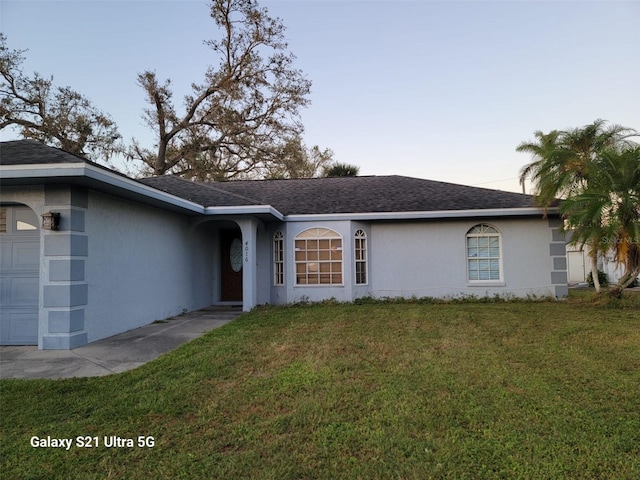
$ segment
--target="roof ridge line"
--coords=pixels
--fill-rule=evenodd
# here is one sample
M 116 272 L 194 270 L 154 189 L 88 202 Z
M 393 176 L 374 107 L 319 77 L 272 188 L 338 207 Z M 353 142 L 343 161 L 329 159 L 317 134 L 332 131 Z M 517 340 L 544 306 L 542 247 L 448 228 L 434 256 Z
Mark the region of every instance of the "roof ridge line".
M 516 195 L 527 197 L 534 197 L 534 195 L 519 192 L 515 192 L 494 188 L 483 187 L 475 185 L 471 185 L 442 180 L 429 179 L 425 178 L 417 177 L 413 177 L 405 175 L 392 174 L 387 176 L 392 177 L 404 178 L 442 184 L 450 185 L 458 187 L 464 187 L 464 188 L 481 190 Z
M 370 175 L 345 176 L 325 177 L 311 177 L 289 178 L 265 178 L 243 179 L 234 179 L 226 181 L 213 181 L 214 183 L 225 184 L 256 182 L 254 183 L 263 182 L 275 182 L 308 181 L 316 180 L 339 179 L 371 178 L 379 178 L 396 176 L 398 175 L 377 175 L 374 174 Z M 412 178 L 411 176 L 406 178 Z
M 217 187 L 208 182 L 200 181 L 196 181 L 188 180 L 179 176 L 175 175 L 169 175 L 172 177 L 191 184 L 195 184 L 201 186 L 212 189 L 220 193 L 233 196 L 243 200 L 252 202 L 256 205 L 261 205 L 264 203 L 254 198 L 249 197 Z M 165 175 L 160 175 L 159 178 Z

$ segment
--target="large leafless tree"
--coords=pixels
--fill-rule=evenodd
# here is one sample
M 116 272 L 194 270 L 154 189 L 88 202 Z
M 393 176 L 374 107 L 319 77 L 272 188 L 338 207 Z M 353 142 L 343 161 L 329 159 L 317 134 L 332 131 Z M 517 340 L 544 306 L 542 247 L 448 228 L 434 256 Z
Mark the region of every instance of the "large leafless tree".
M 184 98 L 183 105 L 179 108 L 175 104 L 170 80 L 160 81 L 154 71 L 145 71 L 138 76 L 138 83 L 144 89 L 149 105 L 144 114 L 145 121 L 156 133 L 157 142 L 153 149 L 147 149 L 134 142 L 129 152 L 131 158 L 143 161 L 154 175 L 173 173 L 190 178 L 204 180 L 215 180 L 269 175 L 273 168 L 296 144 L 302 146 L 298 140 L 303 128 L 299 120 L 299 110 L 308 104 L 311 83 L 302 72 L 294 67 L 295 56 L 288 51 L 282 21 L 272 17 L 253 0 L 213 0 L 210 7 L 211 16 L 221 34 L 220 38 L 206 41 L 219 63 L 208 68 L 201 83 L 192 85 L 191 93 Z

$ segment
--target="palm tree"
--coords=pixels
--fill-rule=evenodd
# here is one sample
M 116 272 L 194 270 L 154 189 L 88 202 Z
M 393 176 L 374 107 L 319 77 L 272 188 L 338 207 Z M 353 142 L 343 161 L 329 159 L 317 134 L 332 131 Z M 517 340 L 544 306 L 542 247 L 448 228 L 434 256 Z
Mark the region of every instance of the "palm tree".
M 540 131 L 535 132 L 536 142 L 522 142 L 515 151 L 532 153 L 533 161 L 522 168 L 520 178 L 522 185 L 528 176 L 534 184 L 537 203 L 546 209 L 560 198 L 567 202 L 596 190 L 590 190 L 594 181 L 598 184 L 597 189 L 613 188 L 613 184 L 607 187 L 600 172 L 604 167 L 603 156 L 618 154 L 637 145 L 629 139 L 638 135 L 638 131 L 618 125 L 606 126 L 606 121 L 599 119 L 585 127 L 562 130 L 554 130 L 546 134 Z M 572 238 L 572 243 L 589 245 L 589 254 L 592 261 L 592 275 L 597 292 L 600 292 L 596 261 L 599 253 L 606 251 L 601 239 L 608 238 L 601 230 L 604 226 L 613 227 L 610 216 L 604 215 L 598 217 L 595 211 L 589 222 L 584 219 L 575 225 L 580 225 L 581 231 Z M 566 226 L 570 229 L 572 210 L 562 210 L 567 219 Z M 628 195 L 621 191 L 623 198 Z
M 335 163 L 325 168 L 323 172 L 323 177 L 333 177 L 358 176 L 359 172 L 359 166 L 343 163 Z
M 561 139 L 562 132 L 558 130 L 553 130 L 546 134 L 541 131 L 535 131 L 536 142 L 524 142 L 517 146 L 516 151 L 531 153 L 533 161 L 522 168 L 520 174 L 520 183 L 523 187 L 528 176 L 537 189 L 537 202 L 545 207 L 551 204 L 556 197 L 565 193 L 566 185 L 571 184 L 571 179 L 567 177 L 568 171 L 566 167 L 568 151 L 562 146 Z
M 566 228 L 574 232 L 570 243 L 591 245 L 591 251 L 598 251 L 612 254 L 614 261 L 624 266 L 625 270 L 618 282 L 610 291 L 613 296 L 620 297 L 623 290 L 637 278 L 640 273 L 640 145 L 618 151 L 611 149 L 603 152 L 597 161 L 588 185 L 581 193 L 568 197 L 563 203 L 561 209 L 566 218 Z
M 611 148 L 618 149 L 635 145 L 629 138 L 639 135 L 637 131 L 618 125 L 606 126 L 606 121 L 599 119 L 594 122 L 581 128 L 568 129 L 563 131 L 553 130 L 547 134 L 540 131 L 535 132 L 536 142 L 522 142 L 515 151 L 531 153 L 534 161 L 521 168 L 520 181 L 522 185 L 529 176 L 536 188 L 536 197 L 539 204 L 547 207 L 558 197 L 565 197 L 580 190 L 586 186 L 593 163 L 603 151 Z

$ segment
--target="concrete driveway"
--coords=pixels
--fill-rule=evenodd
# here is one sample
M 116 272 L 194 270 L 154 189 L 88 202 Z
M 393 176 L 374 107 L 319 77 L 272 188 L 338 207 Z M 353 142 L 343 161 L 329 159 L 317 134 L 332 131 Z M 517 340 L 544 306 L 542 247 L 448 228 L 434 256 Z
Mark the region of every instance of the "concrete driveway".
M 221 306 L 213 306 L 189 313 L 164 321 L 151 324 L 71 350 L 39 350 L 34 346 L 0 346 L 0 378 L 47 379 L 100 376 L 123 372 L 138 367 L 183 344 L 201 336 L 208 331 L 226 324 L 241 314 L 241 307 Z

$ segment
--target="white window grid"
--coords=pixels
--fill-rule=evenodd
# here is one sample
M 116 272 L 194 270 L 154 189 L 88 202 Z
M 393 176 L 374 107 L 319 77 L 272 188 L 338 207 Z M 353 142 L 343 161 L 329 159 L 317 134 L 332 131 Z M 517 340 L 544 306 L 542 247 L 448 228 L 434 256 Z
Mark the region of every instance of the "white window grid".
M 366 233 L 360 229 L 356 231 L 354 239 L 354 248 L 355 270 L 355 283 L 358 285 L 364 285 L 368 283 L 367 260 L 367 242 Z
M 273 245 L 274 278 L 274 285 L 279 286 L 284 285 L 284 238 L 283 233 L 279 231 L 274 234 Z
M 501 256 L 501 239 L 500 234 L 494 227 L 484 224 L 473 226 L 466 236 L 466 243 L 468 278 L 469 282 L 496 282 L 502 280 Z
M 294 255 L 295 259 L 296 285 L 300 286 L 329 285 L 343 285 L 343 264 L 342 237 L 335 231 L 325 228 L 310 228 L 297 235 L 295 239 L 295 248 Z

